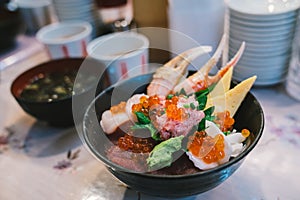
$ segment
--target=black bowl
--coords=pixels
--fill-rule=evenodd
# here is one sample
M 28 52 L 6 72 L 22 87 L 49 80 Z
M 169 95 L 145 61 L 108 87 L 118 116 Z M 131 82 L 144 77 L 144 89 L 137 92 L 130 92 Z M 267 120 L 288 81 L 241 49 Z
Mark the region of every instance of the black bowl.
M 152 195 L 166 197 L 180 197 L 193 195 L 201 193 L 211 189 L 219 185 L 234 173 L 240 166 L 246 157 L 256 145 L 261 137 L 264 126 L 264 117 L 262 109 L 256 98 L 249 92 L 235 115 L 235 129 L 240 130 L 247 127 L 253 133 L 246 141 L 246 148 L 241 154 L 234 158 L 230 159 L 230 161 L 215 168 L 186 175 L 161 175 L 145 173 L 138 173 L 124 168 L 112 162 L 106 157 L 105 150 L 105 142 L 108 141 L 107 136 L 100 127 L 99 122 L 102 112 L 110 108 L 110 106 L 118 103 L 122 100 L 126 101 L 132 93 L 140 93 L 145 92 L 148 84 L 152 79 L 152 73 L 146 75 L 138 76 L 115 85 L 108 88 L 98 95 L 88 108 L 84 118 L 83 129 L 83 139 L 91 153 L 106 165 L 108 169 L 113 175 L 133 189 L 145 193 Z
M 52 60 L 38 65 L 24 72 L 16 78 L 13 82 L 11 86 L 11 93 L 22 108 L 26 112 L 39 120 L 48 122 L 51 126 L 67 126 L 74 125 L 73 115 L 72 108 L 72 101 L 75 97 L 77 101 L 84 101 L 85 97 L 92 95 L 94 98 L 98 79 L 97 75 L 101 73 L 98 71 L 103 71 L 103 65 L 93 60 L 82 58 L 64 58 L 62 59 Z M 35 101 L 20 97 L 21 93 L 25 87 L 32 79 L 36 77 L 40 74 L 53 73 L 62 73 L 68 71 L 75 70 L 78 72 L 82 66 L 89 69 L 83 72 L 79 72 L 85 76 L 81 76 L 81 79 L 84 79 L 85 77 L 94 76 L 97 78 L 94 82 L 89 82 L 89 85 L 85 85 L 85 90 L 80 93 L 76 93 L 73 95 L 66 98 L 60 99 L 50 102 L 42 101 L 44 102 Z M 80 113 L 84 114 L 86 107 L 82 106 L 79 109 L 83 110 L 81 111 L 76 110 L 76 114 Z M 80 82 L 78 79 L 78 73 L 75 82 L 77 81 Z

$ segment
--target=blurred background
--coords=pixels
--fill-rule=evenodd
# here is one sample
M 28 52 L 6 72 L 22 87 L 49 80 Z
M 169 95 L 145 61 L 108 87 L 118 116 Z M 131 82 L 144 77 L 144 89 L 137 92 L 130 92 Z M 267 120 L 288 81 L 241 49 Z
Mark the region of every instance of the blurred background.
M 222 0 L 203 1 L 204 4 L 194 0 L 187 4 L 177 0 L 79 0 L 43 0 L 39 1 L 29 0 L 17 0 L 13 1 L 5 0 L 1 0 L 1 10 L 0 14 L 1 24 L 1 40 L 8 42 L 6 43 L 1 42 L 0 51 L 0 59 L 2 68 L 9 66 L 43 48 L 35 39 L 35 35 L 39 29 L 52 23 L 74 20 L 88 21 L 93 26 L 92 39 L 102 35 L 114 32 L 131 30 L 135 28 L 152 27 L 170 28 L 181 32 L 188 35 L 201 44 L 205 41 L 206 44 L 216 46 L 223 32 L 224 11 L 225 7 Z M 183 42 L 182 44 L 170 35 L 166 34 L 160 36 L 164 42 L 165 49 L 177 48 L 186 50 Z M 169 52 L 164 51 L 158 52 L 151 51 L 150 55 L 152 59 L 163 62 L 169 59 Z M 211 20 L 203 20 L 209 16 Z M 202 29 L 206 31 L 198 31 Z
M 137 30 L 149 37 L 151 43 L 155 34 L 150 35 L 139 28 L 150 27 L 165 28 L 172 31 L 161 32 L 157 34 L 161 49 L 149 49 L 150 62 L 164 63 L 176 54 L 192 47 L 196 44 L 203 45 L 211 45 L 214 52 L 224 32 L 228 37 L 227 45 L 223 55 L 223 64 L 235 54 L 242 41 L 247 41 L 246 49 L 241 60 L 234 70 L 234 80 L 240 81 L 252 75 L 258 75 L 255 86 L 268 86 L 285 82 L 288 76 L 289 66 L 295 56 L 291 51 L 296 51 L 293 42 L 296 36 L 299 5 L 299 1 L 295 0 L 283 1 L 246 1 L 242 4 L 237 0 L 205 0 L 201 1 L 191 0 L 187 3 L 180 0 L 42 0 L 38 1 L 30 0 L 1 0 L 0 25 L 0 69 L 3 69 L 39 51 L 45 50 L 45 46 L 35 38 L 38 31 L 49 24 L 72 21 L 84 21 L 90 24 L 92 28 L 91 37 L 86 42 L 107 34 L 124 31 Z M 183 40 L 181 36 L 188 37 L 190 40 Z M 196 66 L 201 66 L 200 61 Z

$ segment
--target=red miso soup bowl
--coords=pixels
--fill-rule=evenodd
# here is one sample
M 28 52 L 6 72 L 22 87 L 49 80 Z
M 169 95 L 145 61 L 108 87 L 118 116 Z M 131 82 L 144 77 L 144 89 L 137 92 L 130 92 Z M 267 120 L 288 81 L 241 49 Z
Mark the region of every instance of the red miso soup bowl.
M 96 87 L 98 80 L 98 75 L 104 69 L 102 65 L 94 60 L 82 58 L 64 58 L 62 59 L 52 60 L 33 67 L 21 74 L 14 80 L 11 86 L 11 93 L 24 111 L 38 120 L 47 122 L 50 126 L 69 126 L 74 125 L 72 106 L 72 100 L 75 98 L 81 98 L 82 102 L 92 92 L 95 98 Z M 82 65 L 89 69 L 79 75 L 78 71 Z M 85 110 L 82 105 L 82 115 L 84 114 Z M 75 85 L 75 79 L 78 86 L 77 88 Z M 40 81 L 37 85 L 35 81 Z M 25 90 L 28 93 L 24 93 Z

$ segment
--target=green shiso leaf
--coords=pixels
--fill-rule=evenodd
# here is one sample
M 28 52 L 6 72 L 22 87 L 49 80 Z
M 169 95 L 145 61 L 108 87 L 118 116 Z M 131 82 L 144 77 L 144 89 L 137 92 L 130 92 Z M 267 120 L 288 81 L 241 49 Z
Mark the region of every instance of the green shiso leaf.
M 199 122 L 197 131 L 200 131 L 205 130 L 205 118 L 204 118 Z
M 168 94 L 166 98 L 168 100 L 172 99 L 174 95 L 172 94 Z
M 206 120 L 210 121 L 214 121 L 215 120 L 215 116 L 212 115 L 214 111 L 215 107 L 213 106 L 211 107 L 210 107 L 203 111 L 205 115 L 205 116 L 200 122 L 198 125 L 198 129 L 196 130 L 200 131 L 205 130 L 206 126 L 205 128 L 205 122 Z
M 207 101 L 207 96 L 203 94 L 203 95 L 198 96 L 197 98 L 198 104 L 199 102 L 198 109 L 199 110 L 203 110 L 205 108 Z
M 195 103 L 190 103 L 190 108 L 194 110 L 196 107 L 194 104 Z
M 152 121 L 146 116 L 145 115 L 145 114 L 141 112 L 135 112 L 135 114 L 139 123 L 142 124 L 148 124 Z
M 215 109 L 215 106 L 212 106 L 210 107 L 205 110 L 204 109 L 205 118 L 210 121 L 213 121 L 215 118 L 216 117 L 212 115 Z
M 156 128 L 154 127 L 152 123 L 146 124 L 139 124 L 138 123 L 134 124 L 131 128 L 131 130 L 147 129 L 150 131 L 151 135 L 151 136 L 153 139 L 158 141 L 161 140 L 161 139 Z
M 203 95 L 207 95 L 213 90 L 217 83 L 215 83 L 205 89 L 197 91 L 196 93 L 195 91 L 195 96 L 197 97 Z

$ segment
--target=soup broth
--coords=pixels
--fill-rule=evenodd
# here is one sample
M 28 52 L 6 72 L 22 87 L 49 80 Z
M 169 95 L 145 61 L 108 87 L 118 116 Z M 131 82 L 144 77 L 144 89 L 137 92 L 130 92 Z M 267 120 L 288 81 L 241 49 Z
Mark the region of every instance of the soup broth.
M 84 83 L 78 83 L 74 85 L 77 73 L 77 70 L 73 70 L 71 71 L 61 72 L 45 73 L 47 74 L 42 73 L 38 75 L 31 80 L 29 84 L 27 84 L 21 93 L 19 97 L 28 101 L 39 102 L 50 102 L 68 98 L 75 94 L 73 88 L 77 88 L 75 91 L 85 92 L 85 87 L 95 79 L 92 75 L 85 79 L 80 78 L 80 80 L 84 80 Z

